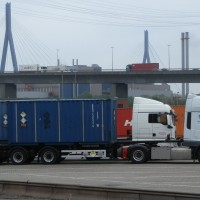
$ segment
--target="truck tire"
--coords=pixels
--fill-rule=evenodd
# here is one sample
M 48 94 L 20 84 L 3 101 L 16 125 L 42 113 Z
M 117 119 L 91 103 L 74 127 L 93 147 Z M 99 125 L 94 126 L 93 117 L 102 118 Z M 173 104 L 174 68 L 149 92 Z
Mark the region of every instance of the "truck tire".
M 46 147 L 48 148 L 44 148 L 41 152 L 40 154 L 41 162 L 44 164 L 53 164 L 57 163 L 59 158 L 59 154 L 58 150 L 52 147 Z
M 144 146 L 142 146 L 138 147 L 140 146 L 136 147 L 130 150 L 130 161 L 131 159 L 132 163 L 136 163 L 137 164 L 146 162 L 148 159 L 148 149 Z
M 27 163 L 28 159 L 28 153 L 26 149 L 22 148 L 16 148 L 12 150 L 11 151 L 10 155 L 10 159 L 12 163 L 12 164 L 17 165 L 22 165 Z

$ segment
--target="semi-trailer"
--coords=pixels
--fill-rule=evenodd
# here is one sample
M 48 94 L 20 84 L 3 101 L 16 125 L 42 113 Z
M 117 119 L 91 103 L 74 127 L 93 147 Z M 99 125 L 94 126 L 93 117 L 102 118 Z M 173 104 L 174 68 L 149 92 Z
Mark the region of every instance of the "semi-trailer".
M 135 63 L 133 64 L 128 64 L 126 67 L 126 71 L 158 71 L 159 69 L 159 63 L 137 63 L 137 64 Z
M 14 100 L 12 101 L 0 101 L 0 108 L 1 121 L 0 134 L 0 161 L 2 162 L 9 159 L 14 164 L 23 164 L 31 162 L 36 156 L 45 164 L 51 164 L 56 163 L 62 160 L 62 156 L 75 152 L 83 155 L 88 158 L 93 157 L 101 158 L 112 151 L 112 145 L 116 143 L 116 123 L 115 118 L 116 100 Z
M 171 107 L 161 102 L 150 99 L 138 97 L 134 99 L 132 123 L 133 123 L 132 137 L 124 138 L 117 138 L 116 125 L 116 100 L 20 100 L 0 101 L 0 113 L 1 117 L 0 138 L 0 162 L 11 161 L 12 164 L 24 164 L 29 163 L 37 157 L 40 162 L 44 164 L 52 164 L 60 162 L 64 156 L 71 154 L 77 154 L 82 155 L 86 158 L 102 158 L 106 157 L 115 158 L 119 157 L 130 160 L 134 163 L 142 163 L 156 159 L 196 159 L 200 160 L 200 139 L 198 139 L 198 127 L 200 112 L 200 108 L 198 104 L 200 100 L 200 96 L 189 95 L 187 100 L 186 107 L 184 135 L 184 141 L 177 140 L 175 134 L 176 129 L 175 122 L 175 113 Z M 186 146 L 180 148 L 180 144 Z

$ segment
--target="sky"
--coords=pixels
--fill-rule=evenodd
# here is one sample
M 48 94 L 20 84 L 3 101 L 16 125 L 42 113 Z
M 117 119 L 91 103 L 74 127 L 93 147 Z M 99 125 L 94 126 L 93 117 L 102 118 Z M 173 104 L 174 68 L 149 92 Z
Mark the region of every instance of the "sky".
M 32 64 L 49 65 L 56 65 L 57 55 L 62 65 L 72 65 L 72 59 L 78 59 L 79 64 L 91 66 L 93 64 L 97 64 L 104 70 L 112 70 L 112 52 L 113 54 L 113 70 L 125 70 L 127 64 L 136 63 L 140 63 L 143 61 L 144 47 L 144 31 L 148 29 L 149 37 L 150 56 L 151 62 L 160 62 L 160 68 L 181 69 L 181 32 L 189 32 L 189 58 L 190 68 L 200 68 L 198 61 L 200 49 L 200 36 L 199 32 L 200 24 L 200 0 L 170 0 L 166 1 L 156 0 L 100 0 L 30 0 L 10 0 L 12 13 L 12 34 L 13 36 L 18 65 Z M 5 5 L 8 1 L 2 0 L 0 2 L 0 56 L 2 55 L 3 43 L 5 31 Z M 190 88 L 190 92 L 195 93 L 200 93 L 200 89 L 199 84 L 191 84 Z M 7 72 L 12 70 L 12 63 L 10 57 L 10 52 L 8 52 L 6 67 Z M 172 84 L 173 93 L 181 93 L 181 84 Z

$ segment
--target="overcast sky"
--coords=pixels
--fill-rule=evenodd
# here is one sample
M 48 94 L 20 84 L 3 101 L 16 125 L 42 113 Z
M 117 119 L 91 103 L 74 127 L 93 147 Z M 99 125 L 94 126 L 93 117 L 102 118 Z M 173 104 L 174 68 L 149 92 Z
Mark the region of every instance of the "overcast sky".
M 149 34 L 150 58 L 152 62 L 160 62 L 160 68 L 169 68 L 169 56 L 170 58 L 170 68 L 181 68 L 181 32 L 189 32 L 190 60 L 190 68 L 200 68 L 198 61 L 200 50 L 200 0 L 170 0 L 166 1 L 156 0 L 66 0 L 10 0 L 12 13 L 12 31 L 17 57 L 18 64 L 29 64 L 56 65 L 57 52 L 62 65 L 71 65 L 73 58 L 79 60 L 79 64 L 88 65 L 97 64 L 104 69 L 112 69 L 112 48 L 113 46 L 114 69 L 125 69 L 126 65 L 132 63 L 141 63 L 143 59 L 144 45 L 144 30 L 148 30 Z M 0 55 L 1 57 L 5 30 L 5 5 L 8 1 L 0 0 Z M 6 67 L 7 70 L 11 70 L 12 65 L 9 52 Z M 173 87 L 174 92 L 181 92 L 180 83 Z M 200 93 L 197 84 L 196 87 L 191 87 L 191 92 Z

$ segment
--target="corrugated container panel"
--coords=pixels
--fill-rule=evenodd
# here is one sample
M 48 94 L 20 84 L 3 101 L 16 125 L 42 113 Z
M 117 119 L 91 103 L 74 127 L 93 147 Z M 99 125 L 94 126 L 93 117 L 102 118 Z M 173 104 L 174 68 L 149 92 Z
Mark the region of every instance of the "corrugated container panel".
M 70 142 L 91 143 L 103 143 L 112 142 L 116 140 L 115 131 L 115 119 L 114 115 L 115 105 L 112 101 L 96 100 L 75 100 L 71 101 L 65 101 L 61 102 L 61 120 L 60 118 L 61 126 L 61 142 Z
M 82 105 L 82 101 L 74 100 L 70 100 L 66 101 L 61 101 L 60 104 L 60 128 L 61 136 L 60 141 L 63 142 L 82 142 L 84 141 L 83 136 L 84 138 L 83 125 L 83 116 L 82 112 L 83 110 Z
M 130 136 L 128 134 L 131 130 L 132 132 L 132 108 L 117 108 L 116 110 L 116 114 L 117 130 L 117 137 L 120 138 L 126 138 Z
M 33 143 L 71 143 L 75 142 L 80 143 L 111 143 L 116 141 L 116 128 L 115 115 L 116 101 L 112 100 L 38 100 L 34 101 L 12 101 L 8 102 L 4 109 L 1 103 L 0 113 L 3 115 L 4 111 L 7 112 L 8 118 L 8 126 L 5 133 L 1 130 L 1 138 L 6 138 L 6 134 L 8 131 L 8 139 L 9 143 L 24 143 L 28 144 Z
M 112 143 L 116 141 L 117 140 L 116 129 L 116 105 L 117 107 L 116 101 L 111 100 L 107 100 L 104 104 L 103 110 L 104 116 L 104 124 L 106 124 L 105 128 L 104 126 L 105 134 L 104 132 L 105 138 L 105 140 L 108 144 L 108 142 Z
M 17 120 L 17 113 L 16 115 L 17 108 L 16 110 L 17 103 L 12 101 L 13 102 L 7 102 L 7 106 L 8 122 L 8 139 L 9 143 L 14 143 L 18 142 L 17 125 L 16 126 Z
M 19 102 L 15 104 L 15 110 L 17 117 L 17 124 L 14 124 L 17 125 L 17 129 L 15 128 L 16 137 L 14 138 L 16 142 L 23 143 L 29 143 L 34 141 L 35 140 L 35 136 L 34 117 L 34 106 L 33 102 L 29 102 L 24 101 L 26 102 Z M 12 114 L 11 112 L 10 114 Z
M 0 102 L 0 113 L 1 119 L 0 134 L 0 141 L 6 141 L 7 139 L 8 122 L 7 110 L 7 106 L 6 102 L 2 102 L 4 101 Z
M 94 142 L 99 141 L 99 143 L 109 143 L 114 142 L 116 138 L 115 133 L 115 106 L 116 106 L 113 101 L 107 100 L 106 101 L 102 100 L 97 100 L 93 101 L 88 101 L 84 103 L 84 108 L 85 128 L 85 141 L 90 142 Z
M 90 101 L 90 100 L 84 102 L 84 118 L 85 136 L 85 141 L 89 142 L 93 142 L 97 141 L 104 142 L 104 130 L 103 125 L 104 127 L 103 110 L 103 105 L 104 107 L 103 101 Z
M 59 137 L 58 114 L 58 101 L 40 101 L 36 102 L 36 114 L 37 138 L 37 142 L 46 142 L 44 143 L 53 142 L 59 142 Z
M 174 109 L 177 116 L 176 125 L 176 137 L 179 138 L 183 138 L 184 128 L 184 122 L 185 106 L 183 105 L 176 105 L 171 107 L 173 108 L 171 109 Z

